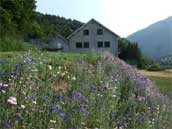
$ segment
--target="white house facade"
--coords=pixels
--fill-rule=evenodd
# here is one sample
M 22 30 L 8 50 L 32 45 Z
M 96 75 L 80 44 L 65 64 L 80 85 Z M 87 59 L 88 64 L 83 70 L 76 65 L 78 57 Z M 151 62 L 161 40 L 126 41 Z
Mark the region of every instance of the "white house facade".
M 65 48 L 64 52 L 69 52 L 82 53 L 96 53 L 109 52 L 116 56 L 118 55 L 118 40 L 119 36 L 101 24 L 95 20 L 93 19 L 90 20 L 90 21 L 82 26 L 67 37 L 67 40 L 61 40 L 60 40 L 61 38 L 60 36 L 59 39 L 56 39 L 57 42 L 56 43 L 54 39 L 53 42 L 54 43 L 50 43 L 51 45 L 49 46 L 56 46 L 57 44 L 63 48 L 61 49 Z M 68 46 L 65 45 L 69 44 L 68 45 Z M 63 42 L 59 42 L 61 41 Z M 65 41 L 65 44 L 64 42 Z M 67 42 L 69 43 L 66 43 Z M 60 44 L 62 45 L 59 45 Z

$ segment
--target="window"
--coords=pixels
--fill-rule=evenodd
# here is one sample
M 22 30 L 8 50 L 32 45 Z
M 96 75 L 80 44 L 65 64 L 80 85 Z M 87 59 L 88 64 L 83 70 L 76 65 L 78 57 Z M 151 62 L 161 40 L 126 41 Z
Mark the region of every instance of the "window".
M 84 42 L 84 48 L 89 48 L 89 42 Z
M 110 47 L 110 43 L 111 42 L 107 41 L 105 42 L 104 43 L 104 47 L 107 47 L 105 48 Z
M 102 35 L 103 34 L 103 30 L 101 29 L 97 29 L 97 35 Z
M 82 48 L 82 42 L 77 42 L 76 44 L 76 48 Z
M 83 35 L 89 35 L 89 30 L 85 29 L 87 30 L 83 30 Z
M 97 42 L 97 47 L 99 48 L 103 47 L 103 42 Z

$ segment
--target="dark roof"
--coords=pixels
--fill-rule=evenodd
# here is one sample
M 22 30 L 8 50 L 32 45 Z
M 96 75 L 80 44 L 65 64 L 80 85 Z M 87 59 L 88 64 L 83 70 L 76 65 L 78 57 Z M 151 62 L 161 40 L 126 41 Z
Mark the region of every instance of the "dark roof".
M 87 23 L 82 25 L 81 27 L 76 30 L 71 34 L 67 37 L 67 39 L 71 38 L 73 36 L 77 33 L 88 24 L 93 21 L 94 22 L 96 23 L 105 29 L 109 32 L 118 37 L 121 37 L 115 33 L 100 23 L 94 19 L 91 19 L 91 20 L 87 22 Z

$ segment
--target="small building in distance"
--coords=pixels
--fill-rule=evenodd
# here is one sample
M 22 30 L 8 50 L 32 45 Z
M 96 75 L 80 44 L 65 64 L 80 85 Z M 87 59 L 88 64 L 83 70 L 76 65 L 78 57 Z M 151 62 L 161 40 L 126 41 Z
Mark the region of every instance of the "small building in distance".
M 48 50 L 52 51 L 56 51 L 60 50 L 65 52 L 84 53 L 96 53 L 109 52 L 113 54 L 114 56 L 118 56 L 118 40 L 119 36 L 101 24 L 95 20 L 93 19 L 92 18 L 89 22 L 83 25 L 67 37 L 67 39 L 63 38 L 62 36 L 58 36 L 55 38 L 48 39 L 45 48 Z
M 59 35 L 57 37 L 45 39 L 47 40 L 45 41 L 46 43 L 43 48 L 49 51 L 59 51 L 68 52 L 69 50 L 69 43 L 66 39 Z

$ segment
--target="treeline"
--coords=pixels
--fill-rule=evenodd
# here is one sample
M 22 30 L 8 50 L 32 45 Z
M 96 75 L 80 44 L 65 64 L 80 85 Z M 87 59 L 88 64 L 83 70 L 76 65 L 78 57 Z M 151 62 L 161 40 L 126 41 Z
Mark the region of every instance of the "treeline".
M 35 11 L 36 7 L 36 1 L 34 0 L 0 0 L 0 33 L 1 37 L 8 36 L 12 36 L 16 38 L 22 38 L 27 41 L 27 40 L 32 39 L 42 39 L 59 35 L 61 35 L 65 37 L 67 36 L 76 29 L 80 27 L 83 23 L 80 22 L 76 20 L 66 19 L 66 18 L 53 15 L 49 15 L 47 14 L 45 15 Z
M 136 42 L 131 42 L 128 40 L 124 38 L 123 38 L 119 39 L 118 47 L 119 49 L 119 58 L 120 58 L 124 60 L 128 63 L 132 65 L 134 65 L 139 68 L 144 69 L 148 69 L 151 65 L 156 63 L 156 62 L 142 54 L 142 53 Z

